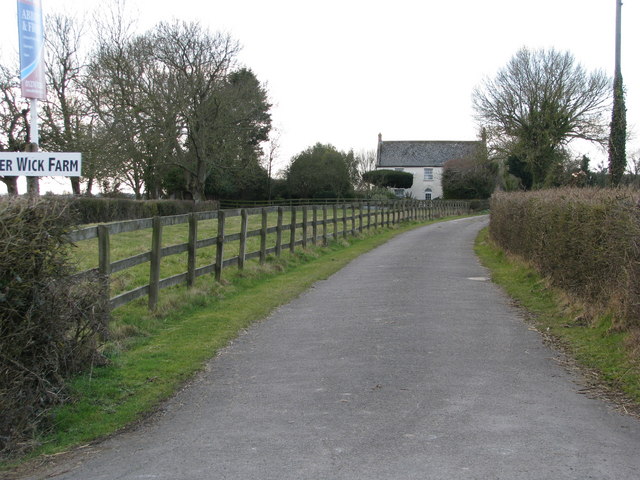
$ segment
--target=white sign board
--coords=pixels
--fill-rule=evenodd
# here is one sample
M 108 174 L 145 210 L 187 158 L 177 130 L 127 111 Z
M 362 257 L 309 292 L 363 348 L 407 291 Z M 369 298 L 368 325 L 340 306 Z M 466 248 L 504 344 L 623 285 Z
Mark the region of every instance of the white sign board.
M 61 176 L 74 177 L 81 176 L 81 153 L 33 152 L 0 152 L 0 176 Z

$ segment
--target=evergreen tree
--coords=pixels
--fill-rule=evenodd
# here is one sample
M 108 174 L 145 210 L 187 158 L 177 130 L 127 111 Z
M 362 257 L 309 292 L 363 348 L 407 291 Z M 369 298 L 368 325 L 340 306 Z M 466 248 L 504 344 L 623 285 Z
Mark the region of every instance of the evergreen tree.
M 622 76 L 619 72 L 614 79 L 614 99 L 610 134 L 609 141 L 609 170 L 611 183 L 614 187 L 621 183 L 626 167 L 626 109 Z

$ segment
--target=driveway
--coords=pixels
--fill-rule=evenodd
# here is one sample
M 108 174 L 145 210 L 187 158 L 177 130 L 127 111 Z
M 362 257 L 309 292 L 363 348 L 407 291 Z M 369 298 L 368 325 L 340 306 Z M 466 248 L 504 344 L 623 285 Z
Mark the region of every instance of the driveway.
M 361 257 L 253 327 L 209 363 L 206 370 L 164 406 L 161 412 L 137 429 L 116 436 L 34 478 L 93 480 L 140 479 L 202 480 L 207 479 L 368 479 L 509 479 L 637 479 L 640 475 L 640 422 L 617 413 L 606 403 L 580 395 L 578 379 L 559 365 L 555 354 L 527 324 L 500 289 L 487 280 L 488 271 L 479 264 L 472 250 L 475 234 L 488 223 L 485 216 L 429 225 L 401 235 Z

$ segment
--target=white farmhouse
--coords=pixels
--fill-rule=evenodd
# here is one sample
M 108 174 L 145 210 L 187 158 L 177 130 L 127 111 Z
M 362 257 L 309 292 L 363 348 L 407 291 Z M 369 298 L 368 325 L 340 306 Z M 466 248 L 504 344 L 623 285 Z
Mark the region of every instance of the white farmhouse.
M 478 154 L 483 145 L 483 141 L 382 141 L 382 135 L 379 133 L 377 152 L 376 169 L 398 170 L 412 173 L 414 177 L 411 189 L 395 189 L 396 195 L 400 197 L 409 197 L 422 200 L 427 199 L 435 199 L 443 197 L 442 174 L 445 163 L 451 160 L 458 160 L 472 158 Z

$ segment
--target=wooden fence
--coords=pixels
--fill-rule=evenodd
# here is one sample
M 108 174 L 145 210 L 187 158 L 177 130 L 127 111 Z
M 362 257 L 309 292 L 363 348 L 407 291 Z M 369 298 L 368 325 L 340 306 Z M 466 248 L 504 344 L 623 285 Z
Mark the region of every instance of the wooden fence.
M 469 201 L 431 201 L 397 200 L 393 201 L 372 201 L 326 205 L 280 206 L 212 211 L 103 224 L 77 230 L 70 234 L 69 239 L 74 243 L 98 238 L 98 267 L 78 275 L 96 270 L 103 275 L 109 286 L 111 275 L 144 263 L 149 262 L 149 283 L 109 298 L 110 309 L 124 305 L 143 296 L 148 296 L 148 305 L 151 310 L 156 308 L 161 289 L 183 284 L 193 287 L 196 277 L 212 273 L 219 282 L 224 268 L 235 265 L 240 269 L 244 268 L 246 261 L 256 258 L 263 264 L 270 253 L 280 256 L 283 249 L 288 249 L 293 253 L 298 246 L 305 248 L 309 245 L 327 245 L 330 239 L 336 240 L 360 233 L 365 229 L 383 227 L 409 220 L 428 220 L 445 216 L 469 214 Z M 151 229 L 151 250 L 131 257 L 112 262 L 110 242 L 113 235 L 147 229 Z M 160 278 L 161 264 L 163 258 L 179 254 L 187 252 L 186 271 L 166 278 Z M 163 227 L 188 223 L 188 242 L 162 247 Z M 199 249 L 215 246 L 215 262 L 196 268 L 196 256 Z M 198 239 L 198 224 L 210 220 L 217 221 L 217 235 L 209 238 Z M 239 232 L 226 232 L 227 221 L 233 217 L 240 217 Z M 238 242 L 238 255 L 225 259 L 225 251 L 232 242 Z M 247 252 L 247 239 L 259 236 L 259 250 Z M 260 216 L 261 229 L 248 230 L 250 216 Z M 268 226 L 268 216 L 278 215 L 276 225 Z M 290 223 L 283 224 L 285 213 L 289 213 Z

